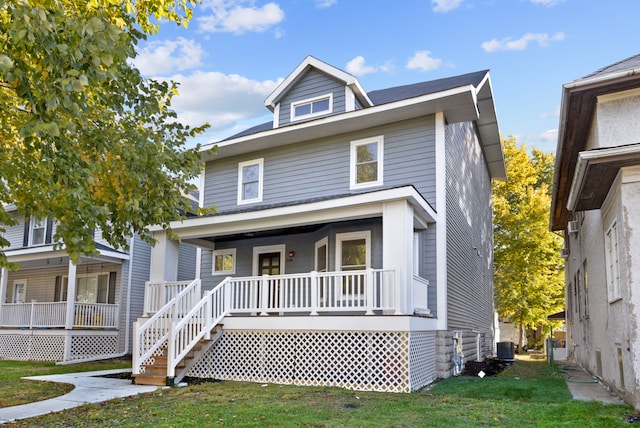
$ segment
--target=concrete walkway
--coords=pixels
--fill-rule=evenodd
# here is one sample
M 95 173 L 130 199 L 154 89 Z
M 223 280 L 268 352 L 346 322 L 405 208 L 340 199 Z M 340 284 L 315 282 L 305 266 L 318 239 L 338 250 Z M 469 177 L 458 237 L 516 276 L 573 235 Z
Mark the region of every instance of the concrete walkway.
M 564 375 L 565 380 L 574 400 L 587 401 L 598 401 L 607 404 L 625 404 L 622 400 L 607 389 L 607 387 L 581 367 L 572 362 L 557 361 L 556 364 L 557 370 Z
M 109 370 L 53 375 L 26 377 L 24 379 L 74 384 L 75 388 L 65 395 L 42 401 L 12 407 L 0 408 L 0 424 L 20 419 L 24 419 L 72 408 L 90 403 L 99 403 L 117 398 L 130 396 L 153 391 L 159 388 L 154 386 L 133 385 L 130 379 L 105 378 L 99 376 L 126 372 L 131 370 L 114 369 Z

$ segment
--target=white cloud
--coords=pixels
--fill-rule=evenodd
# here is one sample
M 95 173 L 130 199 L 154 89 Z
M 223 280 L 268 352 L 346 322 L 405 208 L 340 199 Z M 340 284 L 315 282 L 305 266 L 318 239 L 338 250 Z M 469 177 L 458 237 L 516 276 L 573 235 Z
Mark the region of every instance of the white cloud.
M 346 67 L 346 71 L 356 76 L 363 76 L 367 74 L 373 73 L 379 71 L 374 67 L 365 65 L 365 58 L 362 56 L 357 56 L 347 63 Z
M 560 108 L 558 105 L 554 111 L 550 112 L 545 112 L 541 114 L 540 115 L 539 117 L 543 119 L 550 118 L 556 118 L 560 117 Z
M 162 75 L 179 71 L 190 69 L 201 65 L 201 59 L 204 55 L 204 51 L 199 43 L 189 39 L 181 38 L 175 40 L 157 41 L 151 42 L 141 48 L 133 62 L 143 75 Z
M 257 81 L 235 74 L 228 75 L 218 72 L 211 72 L 197 71 L 188 75 L 177 74 L 165 79 L 175 81 L 180 83 L 178 88 L 179 96 L 173 98 L 171 107 L 176 111 L 181 122 L 192 126 L 196 126 L 208 122 L 211 126 L 210 132 L 232 127 L 236 125 L 238 121 L 264 116 L 269 113 L 264 104 L 264 100 L 275 88 L 280 81 Z
M 225 32 L 238 34 L 242 34 L 248 32 L 264 32 L 283 21 L 285 16 L 284 12 L 277 3 L 268 3 L 261 7 L 254 6 L 252 1 L 244 0 L 205 0 L 202 5 L 203 10 L 211 10 L 212 14 L 201 17 L 196 20 L 199 22 L 199 30 L 206 32 Z
M 566 0 L 531 0 L 531 3 L 535 4 L 539 4 L 547 7 L 551 7 L 562 3 Z
M 444 12 L 442 13 L 448 12 L 459 7 L 463 0 L 432 0 L 432 4 L 434 4 L 433 10 L 436 12 Z
M 490 41 L 483 42 L 481 45 L 482 49 L 488 52 L 504 51 L 525 50 L 529 43 L 537 43 L 539 46 L 544 47 L 548 46 L 552 42 L 564 40 L 565 36 L 564 32 L 559 32 L 552 35 L 545 33 L 527 33 L 520 38 L 515 40 L 509 38 L 505 38 L 501 40 L 493 39 Z
M 406 65 L 407 69 L 418 69 L 422 71 L 427 71 L 434 70 L 442 66 L 443 62 L 441 59 L 435 58 L 430 57 L 431 51 L 418 51 L 414 56 L 409 59 Z
M 329 8 L 330 7 L 337 3 L 337 0 L 315 0 L 316 8 L 321 9 Z

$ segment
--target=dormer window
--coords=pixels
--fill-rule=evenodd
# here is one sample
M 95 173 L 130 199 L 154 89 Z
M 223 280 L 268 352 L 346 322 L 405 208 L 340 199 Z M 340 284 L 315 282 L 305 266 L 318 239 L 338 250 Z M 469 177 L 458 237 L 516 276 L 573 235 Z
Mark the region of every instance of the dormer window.
M 324 96 L 300 101 L 291 104 L 291 121 L 297 120 L 306 119 L 332 112 L 333 104 L 333 94 L 329 94 Z

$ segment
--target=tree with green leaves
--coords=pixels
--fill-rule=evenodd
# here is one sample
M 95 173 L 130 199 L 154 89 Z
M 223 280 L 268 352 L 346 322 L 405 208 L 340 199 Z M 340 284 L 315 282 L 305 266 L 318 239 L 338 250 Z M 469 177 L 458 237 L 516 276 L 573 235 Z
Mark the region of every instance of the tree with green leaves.
M 188 140 L 202 132 L 206 126 L 191 128 L 179 123 L 171 106 L 171 98 L 178 93 L 175 84 L 144 79 L 132 63 L 136 44 L 158 30 L 158 22 L 166 20 L 187 26 L 196 0 L 5 0 L 0 6 L 0 173 L 0 232 L 16 221 L 4 207 L 11 204 L 24 216 L 55 218 L 58 223 L 54 240 L 64 246 L 73 261 L 77 262 L 81 254 L 96 254 L 91 230 L 101 229 L 103 238 L 116 248 L 127 248 L 126 237 L 137 234 L 152 243 L 147 227 L 156 224 L 168 229 L 170 223 L 192 207 L 187 195 L 196 187 L 189 183 L 200 173 L 198 146 L 186 150 Z M 7 265 L 6 255 L 0 251 L 0 265 Z M 0 248 L 9 244 L 0 234 Z
M 502 317 L 508 317 L 518 325 L 521 332 L 524 327 L 535 330 L 548 324 L 547 316 L 562 310 L 564 306 L 564 284 L 563 261 L 559 252 L 563 245 L 562 238 L 549 231 L 548 224 L 551 199 L 550 190 L 553 178 L 554 155 L 535 149 L 529 154 L 525 145 L 518 146 L 514 137 L 502 140 L 508 177 L 508 182 L 495 182 L 493 186 L 494 232 L 495 298 L 496 308 Z M 519 343 L 522 350 L 522 333 Z

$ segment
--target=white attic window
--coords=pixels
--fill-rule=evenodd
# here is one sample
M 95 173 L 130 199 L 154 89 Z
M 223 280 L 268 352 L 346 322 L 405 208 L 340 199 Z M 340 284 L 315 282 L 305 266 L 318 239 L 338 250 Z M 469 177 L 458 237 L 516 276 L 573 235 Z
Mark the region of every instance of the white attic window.
M 333 106 L 333 93 L 321 96 L 291 103 L 291 121 L 306 119 L 332 112 Z

